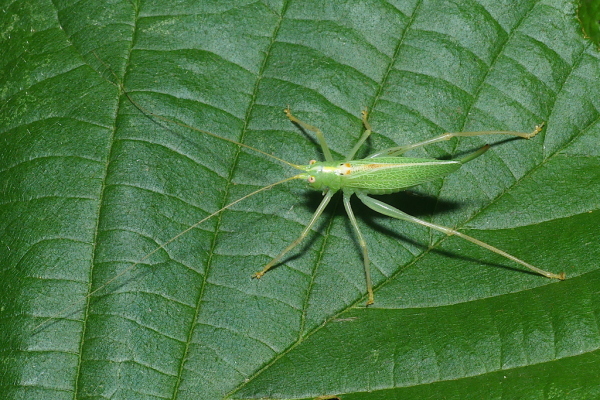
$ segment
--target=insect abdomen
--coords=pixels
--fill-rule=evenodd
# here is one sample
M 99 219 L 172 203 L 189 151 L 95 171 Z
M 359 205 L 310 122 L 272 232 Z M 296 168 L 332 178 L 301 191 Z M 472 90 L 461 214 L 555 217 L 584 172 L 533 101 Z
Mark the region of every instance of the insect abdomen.
M 392 193 L 426 182 L 445 176 L 459 169 L 462 164 L 458 161 L 453 160 L 447 161 L 442 161 L 434 159 L 424 159 L 397 157 L 387 157 L 350 161 L 350 172 L 342 177 L 344 181 L 343 187 L 362 189 L 363 192 L 371 194 L 387 194 Z

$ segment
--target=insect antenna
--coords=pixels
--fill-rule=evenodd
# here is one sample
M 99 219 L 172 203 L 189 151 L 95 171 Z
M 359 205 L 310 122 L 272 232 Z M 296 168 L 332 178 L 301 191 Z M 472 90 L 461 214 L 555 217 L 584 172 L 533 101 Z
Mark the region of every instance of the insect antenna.
M 165 248 L 170 244 L 179 238 L 197 227 L 204 222 L 217 215 L 223 211 L 244 200 L 259 193 L 294 179 L 299 179 L 303 176 L 299 174 L 268 185 L 254 191 L 230 203 L 209 215 L 182 231 L 151 251 L 128 267 L 85 296 L 86 300 L 102 290 L 121 277 L 130 272 L 154 254 L 159 251 Z M 66 315 L 70 312 L 75 310 L 77 306 L 76 304 L 70 304 L 62 309 L 53 316 L 45 318 L 44 320 L 33 328 L 34 334 L 42 327 L 62 315 Z
M 202 133 L 234 144 L 251 150 L 266 156 L 296 169 L 305 170 L 300 166 L 289 162 L 264 151 L 248 145 L 213 133 L 187 124 L 186 123 L 171 119 L 154 113 L 148 110 L 132 99 L 129 92 L 125 91 L 121 85 L 124 94 L 133 105 L 144 114 L 150 115 L 161 120 L 178 125 L 182 127 Z
M 94 52 L 95 56 L 102 65 L 108 70 L 115 80 L 115 81 L 105 78 L 108 82 L 118 87 L 119 89 L 135 107 L 145 115 L 149 115 L 167 122 L 175 124 L 207 135 L 251 150 L 258 153 L 266 156 L 296 169 L 305 170 L 303 167 L 289 162 L 259 149 L 213 133 L 187 124 L 182 122 L 165 117 L 154 113 L 147 109 L 137 102 L 131 97 L 130 92 L 125 89 L 124 85 L 111 67 Z

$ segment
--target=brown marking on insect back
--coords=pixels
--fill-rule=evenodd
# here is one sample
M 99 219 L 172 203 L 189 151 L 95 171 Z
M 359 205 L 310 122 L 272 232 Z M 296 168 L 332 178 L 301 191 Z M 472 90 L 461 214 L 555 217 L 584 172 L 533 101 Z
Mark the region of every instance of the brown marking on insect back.
M 350 163 L 344 163 L 343 165 L 344 169 L 343 171 L 344 175 L 349 175 L 351 172 L 351 167 Z
M 447 164 L 454 164 L 457 162 L 452 160 L 448 161 L 442 161 L 436 160 L 431 162 L 407 163 L 384 163 L 386 164 L 379 163 L 375 163 L 362 165 L 354 168 L 357 170 L 373 170 L 389 168 L 414 167 L 419 166 L 417 167 L 436 165 Z
M 350 163 L 343 163 L 338 166 L 338 167 L 334 169 L 334 173 L 337 175 L 348 175 L 352 173 L 352 167 Z
M 388 164 L 375 163 L 371 164 L 366 164 L 356 167 L 355 166 L 355 170 L 374 170 L 384 168 L 392 168 L 394 167 L 406 165 L 407 164 Z
M 377 169 L 385 167 L 389 167 L 391 165 L 389 164 L 368 164 L 364 166 L 366 167 L 364 168 L 369 169 Z

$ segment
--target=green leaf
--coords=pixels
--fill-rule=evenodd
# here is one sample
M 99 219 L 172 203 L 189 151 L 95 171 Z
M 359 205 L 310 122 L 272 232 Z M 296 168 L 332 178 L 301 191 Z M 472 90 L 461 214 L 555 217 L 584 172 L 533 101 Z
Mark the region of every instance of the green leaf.
M 319 1 L 55 2 L 25 0 L 4 4 L 2 15 L 0 226 L 0 392 L 8 399 L 140 399 L 311 398 L 328 395 L 349 399 L 479 399 L 598 398 L 600 393 L 599 273 L 600 177 L 600 58 L 594 46 L 582 39 L 570 1 Z M 531 141 L 491 137 L 454 140 L 413 151 L 414 155 L 447 158 L 466 155 L 491 140 L 492 149 L 447 178 L 381 199 L 411 214 L 470 234 L 550 272 L 565 271 L 568 279 L 560 283 L 526 272 L 510 261 L 464 241 L 376 214 L 355 200 L 353 206 L 370 251 L 376 303 L 367 308 L 362 255 L 341 203 L 334 200 L 305 242 L 259 281 L 249 278 L 300 234 L 322 197 L 296 180 L 243 200 L 150 254 L 202 219 L 246 194 L 295 173 L 274 159 L 157 117 L 161 116 L 238 141 L 299 165 L 323 157 L 315 140 L 288 121 L 282 111 L 288 104 L 300 119 L 321 128 L 336 158 L 348 153 L 362 132 L 360 111 L 367 107 L 375 133 L 363 153 L 431 138 L 446 131 L 499 130 L 529 131 L 544 120 L 548 127 Z M 133 106 L 121 87 L 144 109 Z
M 577 16 L 583 33 L 586 38 L 592 40 L 598 47 L 600 44 L 600 3 L 592 0 L 580 0 L 577 11 Z

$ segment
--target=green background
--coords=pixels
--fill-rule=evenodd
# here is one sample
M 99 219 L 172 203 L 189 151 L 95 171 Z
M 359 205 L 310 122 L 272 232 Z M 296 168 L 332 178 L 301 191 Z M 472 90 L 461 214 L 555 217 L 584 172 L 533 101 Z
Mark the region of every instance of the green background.
M 587 399 L 600 397 L 600 275 L 598 271 L 600 212 L 600 58 L 595 45 L 582 38 L 573 3 L 566 1 L 224 1 L 27 1 L 3 2 L 0 17 L 1 60 L 0 79 L 0 391 L 5 399 L 140 399 L 309 398 L 330 394 L 345 399 Z M 424 140 L 447 131 L 494 129 L 528 131 L 544 120 L 548 127 L 531 141 L 492 137 L 455 140 L 414 151 L 411 155 L 446 158 L 464 155 L 490 140 L 492 149 L 451 176 L 383 199 L 422 219 L 457 228 L 544 269 L 568 274 L 561 283 L 525 272 L 507 260 L 461 240 L 378 215 L 355 201 L 354 207 L 371 253 L 376 304 L 365 309 L 365 284 L 359 248 L 340 201 L 334 200 L 307 241 L 278 267 L 257 281 L 249 278 L 299 234 L 322 197 L 297 180 L 245 200 L 189 232 L 93 296 L 86 296 L 161 244 L 214 211 L 249 192 L 294 173 L 270 158 L 148 115 L 133 107 L 116 82 L 121 82 L 134 100 L 152 112 L 250 145 L 297 164 L 322 156 L 316 143 L 285 118 L 282 110 L 289 104 L 299 118 L 322 128 L 336 157 L 346 154 L 362 132 L 360 111 L 367 106 L 375 133 L 365 151 Z
M 580 0 L 578 6 L 577 14 L 584 36 L 588 39 L 593 41 L 598 47 L 600 50 L 600 3 L 594 0 Z

